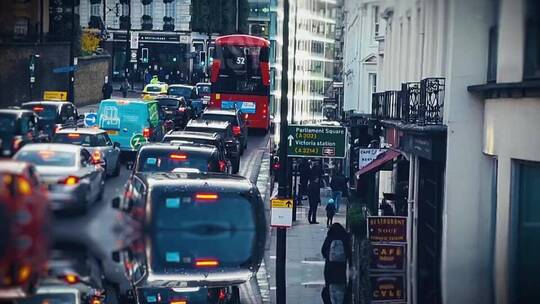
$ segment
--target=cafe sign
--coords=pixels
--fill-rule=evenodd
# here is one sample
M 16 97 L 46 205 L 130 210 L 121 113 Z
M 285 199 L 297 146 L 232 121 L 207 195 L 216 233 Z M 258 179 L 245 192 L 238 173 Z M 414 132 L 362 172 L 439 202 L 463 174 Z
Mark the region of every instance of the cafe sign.
M 401 272 L 405 271 L 406 248 L 406 244 L 374 243 L 371 244 L 370 261 L 370 271 L 374 271 L 378 272 L 383 271 L 388 272 L 392 271 Z
M 400 242 L 407 243 L 407 217 L 397 216 L 370 216 L 367 221 L 368 239 L 372 242 Z
M 404 274 L 377 274 L 375 275 L 370 275 L 371 295 L 371 303 L 405 303 L 407 298 L 406 295 L 406 283 Z

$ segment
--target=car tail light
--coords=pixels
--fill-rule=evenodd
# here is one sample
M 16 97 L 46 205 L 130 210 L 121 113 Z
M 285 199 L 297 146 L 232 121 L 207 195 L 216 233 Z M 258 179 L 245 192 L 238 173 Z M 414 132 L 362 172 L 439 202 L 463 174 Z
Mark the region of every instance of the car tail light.
M 244 119 L 248 119 L 249 115 L 250 114 L 245 114 L 244 117 Z
M 233 126 L 233 128 L 232 128 L 234 136 L 240 136 L 241 134 L 241 128 L 238 126 Z
M 30 266 L 28 265 L 24 265 L 18 269 L 17 276 L 17 281 L 20 283 L 26 282 L 30 277 L 32 270 Z
M 177 111 L 181 112 L 185 112 L 186 109 L 183 107 L 181 107 L 177 109 L 179 110 Z
M 195 195 L 195 199 L 198 201 L 207 202 L 211 201 L 215 201 L 220 197 L 215 193 L 198 193 Z
M 12 142 L 12 148 L 14 152 L 18 150 L 21 146 L 21 145 L 23 142 L 22 138 L 17 138 L 19 137 L 15 138 L 14 138 Z
M 170 301 L 170 304 L 185 304 L 189 303 L 185 300 L 174 300 Z
M 144 128 L 143 131 L 143 136 L 148 139 L 149 138 L 152 136 L 152 130 L 149 128 Z
M 72 133 L 68 134 L 68 137 L 71 138 L 79 138 L 80 136 L 80 134 L 76 133 Z
M 222 172 L 226 172 L 226 162 L 224 160 L 220 160 L 219 163 L 219 170 Z
M 219 261 L 215 259 L 203 258 L 205 259 L 196 259 L 195 262 L 195 266 L 198 267 L 215 267 L 219 266 Z
M 79 282 L 80 281 L 78 276 L 74 274 L 67 274 L 63 276 L 63 280 L 69 284 L 75 284 Z
M 188 156 L 185 154 L 181 154 L 175 153 L 170 155 L 170 158 L 174 160 L 184 161 L 188 159 Z
M 31 190 L 32 190 L 30 183 L 23 177 L 18 177 L 17 182 L 17 190 L 20 195 L 27 195 L 31 194 Z
M 34 108 L 33 106 L 33 111 L 38 112 L 40 112 L 44 110 L 44 107 L 39 106 L 35 106 Z
M 79 178 L 75 176 L 70 176 L 64 179 L 65 180 L 60 181 L 61 184 L 68 185 L 75 185 L 79 182 Z
M 102 301 L 97 297 L 92 297 L 91 301 L 89 302 L 92 304 L 102 304 Z

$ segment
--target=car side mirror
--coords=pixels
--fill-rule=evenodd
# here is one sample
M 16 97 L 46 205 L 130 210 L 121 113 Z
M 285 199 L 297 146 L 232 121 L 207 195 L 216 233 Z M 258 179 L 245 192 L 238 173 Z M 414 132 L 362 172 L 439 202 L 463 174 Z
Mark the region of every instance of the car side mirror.
M 121 200 L 120 197 L 116 197 L 112 199 L 112 208 L 115 209 L 120 209 L 120 204 Z
M 118 251 L 113 251 L 111 254 L 111 256 L 112 260 L 116 263 L 120 263 L 120 252 Z
M 114 148 L 117 149 L 115 148 L 120 148 L 120 143 L 116 142 L 113 143 L 113 148 Z
M 127 170 L 133 170 L 134 166 L 134 162 L 130 161 L 128 161 L 126 165 Z

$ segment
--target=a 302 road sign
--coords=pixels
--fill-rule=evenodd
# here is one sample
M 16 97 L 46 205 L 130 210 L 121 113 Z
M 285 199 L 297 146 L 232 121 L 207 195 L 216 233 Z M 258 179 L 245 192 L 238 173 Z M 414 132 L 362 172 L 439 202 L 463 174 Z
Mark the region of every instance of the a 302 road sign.
M 315 126 L 293 125 L 289 125 L 288 128 L 287 144 L 289 157 L 315 157 L 326 158 L 345 158 L 346 136 L 346 130 L 344 127 L 328 126 Z

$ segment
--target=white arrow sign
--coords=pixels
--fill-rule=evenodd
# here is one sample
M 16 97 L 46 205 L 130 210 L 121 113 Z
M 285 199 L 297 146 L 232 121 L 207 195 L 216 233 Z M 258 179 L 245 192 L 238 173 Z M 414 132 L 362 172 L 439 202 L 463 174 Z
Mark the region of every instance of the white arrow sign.
M 293 134 L 290 135 L 287 137 L 289 146 L 292 146 L 294 139 L 295 138 L 291 135 Z

